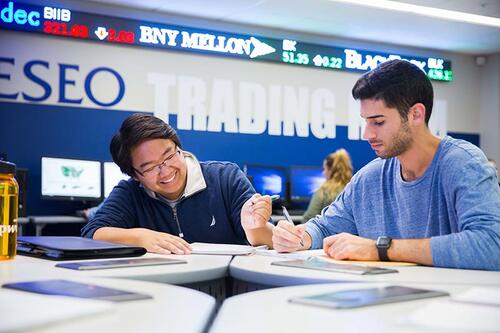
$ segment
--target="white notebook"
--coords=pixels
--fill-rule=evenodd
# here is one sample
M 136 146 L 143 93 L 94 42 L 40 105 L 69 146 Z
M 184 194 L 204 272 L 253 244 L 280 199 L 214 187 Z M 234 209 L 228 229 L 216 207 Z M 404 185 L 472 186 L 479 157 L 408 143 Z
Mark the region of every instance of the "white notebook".
M 33 294 L 14 290 L 0 289 L 0 311 L 1 315 L 0 332 L 12 332 L 41 327 L 46 327 L 51 324 L 73 320 L 80 317 L 92 315 L 102 312 L 113 310 L 113 304 L 109 302 L 105 301 L 90 300 L 59 296 L 50 296 Z

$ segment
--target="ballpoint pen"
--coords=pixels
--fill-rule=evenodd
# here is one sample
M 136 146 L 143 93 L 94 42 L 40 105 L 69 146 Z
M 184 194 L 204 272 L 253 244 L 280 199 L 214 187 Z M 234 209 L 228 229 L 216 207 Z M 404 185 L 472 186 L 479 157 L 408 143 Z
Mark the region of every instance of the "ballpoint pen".
M 276 194 L 275 195 L 271 195 L 270 197 L 272 202 L 276 201 L 276 200 L 280 199 L 280 195 Z M 253 205 L 254 203 L 252 200 L 251 204 Z
M 294 226 L 296 224 L 294 224 L 292 219 L 287 210 L 286 207 L 282 206 L 282 208 L 283 214 L 286 219 L 290 224 Z M 303 247 L 304 245 L 303 240 L 301 237 L 300 241 L 300 245 Z

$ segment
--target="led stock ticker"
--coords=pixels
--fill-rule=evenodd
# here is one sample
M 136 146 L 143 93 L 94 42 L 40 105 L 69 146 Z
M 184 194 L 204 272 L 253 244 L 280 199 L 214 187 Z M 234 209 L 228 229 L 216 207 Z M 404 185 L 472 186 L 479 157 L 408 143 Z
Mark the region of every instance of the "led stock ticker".
M 0 28 L 5 29 L 47 34 L 65 38 L 85 39 L 97 42 L 130 45 L 176 51 L 206 54 L 244 59 L 251 61 L 264 61 L 326 70 L 364 72 L 373 69 L 382 62 L 393 59 L 405 59 L 421 68 L 431 80 L 444 81 L 452 81 L 453 75 L 450 61 L 436 57 L 429 58 L 344 48 L 301 42 L 289 39 L 279 39 L 178 26 L 74 11 L 64 8 L 49 6 L 31 5 L 10 1 L 0 0 Z
M 130 31 L 117 31 L 114 29 L 108 29 L 104 27 L 99 26 L 94 32 L 98 39 L 102 41 L 105 40 L 111 42 L 125 43 L 130 44 L 134 44 L 135 36 L 134 32 Z

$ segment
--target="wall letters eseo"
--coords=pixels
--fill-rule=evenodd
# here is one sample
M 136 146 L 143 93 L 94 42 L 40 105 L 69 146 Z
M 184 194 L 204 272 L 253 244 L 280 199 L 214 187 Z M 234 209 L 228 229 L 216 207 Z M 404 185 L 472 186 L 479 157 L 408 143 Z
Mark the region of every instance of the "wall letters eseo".
M 118 72 L 111 68 L 105 67 L 98 67 L 91 70 L 87 73 L 80 73 L 80 66 L 73 64 L 69 64 L 59 63 L 55 65 L 43 60 L 32 60 L 28 61 L 22 65 L 23 76 L 21 82 L 34 84 L 37 88 L 38 94 L 23 88 L 29 85 L 22 83 L 23 89 L 19 90 L 10 86 L 9 81 L 19 81 L 21 78 L 13 78 L 15 66 L 18 66 L 14 58 L 0 57 L 0 98 L 10 100 L 19 100 L 31 102 L 42 102 L 47 100 L 52 94 L 55 89 L 58 95 L 57 102 L 63 104 L 74 104 L 78 105 L 82 103 L 84 97 L 88 98 L 94 104 L 101 107 L 110 107 L 119 103 L 122 99 L 125 93 L 125 83 L 122 77 Z M 115 96 L 107 96 L 105 101 L 93 89 L 93 84 L 94 80 L 104 75 L 115 84 L 114 89 L 109 89 L 110 92 L 116 90 Z M 57 80 L 52 80 L 48 79 L 50 70 L 51 72 L 55 67 L 57 71 Z M 68 92 L 71 88 L 72 95 Z M 82 78 L 78 81 L 76 78 Z

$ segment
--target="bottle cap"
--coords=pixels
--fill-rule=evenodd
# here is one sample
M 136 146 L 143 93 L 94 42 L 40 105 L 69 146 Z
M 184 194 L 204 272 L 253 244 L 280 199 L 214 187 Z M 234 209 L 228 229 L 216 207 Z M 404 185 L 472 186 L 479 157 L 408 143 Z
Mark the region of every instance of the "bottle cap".
M 4 173 L 2 174 L 8 173 L 15 174 L 16 172 L 16 165 L 13 163 L 5 161 L 0 160 L 0 173 Z

